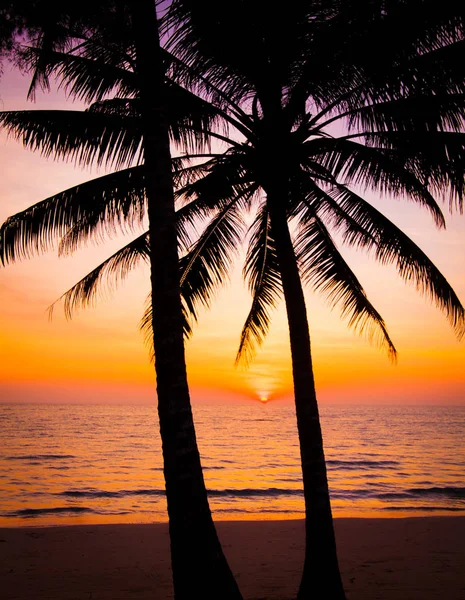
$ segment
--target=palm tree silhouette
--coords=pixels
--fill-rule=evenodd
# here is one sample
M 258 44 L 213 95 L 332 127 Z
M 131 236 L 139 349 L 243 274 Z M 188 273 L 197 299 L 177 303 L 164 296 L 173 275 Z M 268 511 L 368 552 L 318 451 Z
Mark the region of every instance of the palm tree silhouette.
M 198 110 L 206 104 L 166 80 L 166 61 L 159 44 L 157 15 L 154 2 L 145 0 L 135 3 L 105 3 L 109 10 L 102 20 L 101 5 L 96 3 L 97 16 L 91 12 L 84 26 L 65 10 L 39 29 L 38 47 L 29 53 L 35 69 L 31 90 L 40 85 L 47 87 L 50 73 L 61 68 L 74 79 L 70 93 L 91 100 L 102 100 L 110 90 L 132 91 L 132 105 L 137 105 L 137 120 L 126 110 L 124 101 L 96 103 L 93 111 L 73 114 L 69 111 L 2 114 L 2 124 L 22 137 L 24 144 L 56 157 L 70 157 L 82 163 L 114 164 L 118 167 L 137 161 L 141 164 L 64 192 L 8 220 L 1 229 L 0 254 L 4 263 L 47 248 L 56 236 L 68 232 L 64 245 L 95 235 L 119 221 L 127 224 L 141 219 L 146 207 L 151 245 L 147 246 L 151 277 L 151 322 L 157 380 L 158 406 L 170 531 L 173 578 L 176 598 L 241 598 L 240 593 L 221 548 L 211 516 L 197 446 L 187 381 L 183 339 L 185 320 L 180 296 L 176 225 L 173 190 L 170 138 L 195 139 L 185 128 L 185 123 L 195 121 L 200 128 L 211 119 Z M 61 62 L 58 50 L 71 47 L 76 56 Z
M 299 597 L 344 598 L 338 569 L 301 277 L 339 306 L 350 325 L 373 336 L 394 356 L 395 350 L 382 319 L 366 297 L 362 287 L 340 253 L 331 231 L 338 231 L 343 241 L 372 252 L 382 263 L 394 263 L 402 277 L 413 282 L 442 308 L 460 335 L 463 328 L 464 309 L 445 279 L 412 241 L 362 197 L 357 187 L 362 181 L 375 190 L 407 196 L 429 210 L 439 227 L 445 220 L 433 196 L 448 188 L 452 199 L 460 208 L 463 196 L 464 146 L 460 131 L 463 108 L 463 73 L 452 57 L 461 51 L 462 41 L 444 15 L 426 15 L 425 22 L 415 29 L 411 14 L 403 14 L 407 35 L 396 51 L 378 64 L 363 54 L 366 34 L 381 46 L 399 22 L 399 13 L 391 19 L 387 10 L 347 20 L 351 8 L 312 6 L 313 20 L 305 12 L 263 19 L 262 4 L 248 3 L 247 23 L 251 33 L 244 38 L 254 46 L 220 45 L 214 35 L 231 41 L 242 18 L 240 11 L 222 16 L 208 2 L 191 5 L 190 30 L 175 37 L 178 60 L 171 64 L 173 75 L 192 86 L 214 105 L 236 134 L 229 135 L 230 150 L 196 170 L 203 178 L 178 187 L 178 195 L 192 204 L 191 216 L 211 210 L 214 219 L 182 260 L 181 280 L 186 311 L 198 301 L 211 298 L 212 290 L 223 281 L 231 252 L 242 239 L 241 210 L 250 204 L 258 205 L 245 268 L 253 294 L 253 304 L 241 337 L 239 355 L 249 359 L 267 331 L 270 309 L 283 293 L 285 298 L 290 330 L 297 418 L 301 446 L 307 534 L 306 557 Z M 70 310 L 89 295 L 105 273 L 126 272 L 128 258 L 149 253 L 144 235 L 137 250 L 129 246 L 103 264 L 64 297 Z M 295 234 L 290 232 L 288 222 L 294 219 L 300 223 Z M 333 129 L 338 120 L 346 125 L 343 132 Z M 188 63 L 195 48 L 195 69 Z M 207 14 L 194 14 L 207 6 Z M 329 53 L 330 42 L 336 47 Z
M 217 88 L 229 99 L 223 106 L 238 134 L 225 156 L 211 161 L 209 175 L 185 191 L 192 196 L 213 195 L 223 176 L 224 186 L 253 186 L 262 192 L 262 202 L 253 229 L 245 270 L 253 293 L 253 305 L 242 333 L 239 357 L 253 351 L 253 340 L 260 342 L 268 327 L 269 311 L 282 291 L 285 300 L 289 327 L 296 411 L 300 443 L 306 513 L 306 546 L 305 563 L 298 598 L 345 598 L 337 560 L 302 281 L 323 292 L 355 329 L 376 337 L 393 359 L 396 352 L 383 320 L 367 298 L 363 288 L 340 253 L 330 229 L 338 231 L 345 243 L 371 251 L 382 264 L 393 263 L 401 276 L 431 297 L 446 314 L 460 337 L 464 329 L 464 308 L 445 279 L 412 241 L 362 197 L 361 187 L 413 200 L 430 211 L 437 226 L 446 225 L 435 197 L 448 192 L 451 206 L 462 208 L 464 195 L 465 137 L 463 130 L 465 79 L 461 59 L 464 43 L 464 15 L 448 2 L 439 9 L 428 2 L 341 3 L 337 2 L 292 4 L 282 11 L 273 10 L 263 1 L 239 3 L 226 7 L 210 1 L 174 0 L 170 26 L 175 30 L 169 47 L 183 62 L 199 72 L 199 87 L 211 101 L 222 101 Z M 291 220 L 299 221 L 294 237 L 288 225 Z

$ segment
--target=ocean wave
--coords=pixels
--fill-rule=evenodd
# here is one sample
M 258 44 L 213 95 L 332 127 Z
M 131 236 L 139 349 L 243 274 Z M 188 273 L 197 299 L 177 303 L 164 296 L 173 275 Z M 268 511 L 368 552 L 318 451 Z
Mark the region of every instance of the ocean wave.
M 67 490 L 59 493 L 56 495 L 77 498 L 123 498 L 129 496 L 164 496 L 166 491 L 159 489 L 144 489 L 130 490 L 110 491 L 95 489 L 86 489 L 84 490 Z
M 327 460 L 326 464 L 328 468 L 334 470 L 339 469 L 354 470 L 377 469 L 393 469 L 399 466 L 401 464 L 397 461 L 385 460 L 376 461 L 364 460 Z
M 14 405 L 4 413 L 0 404 L 0 415 L 8 415 L 1 423 L 6 442 L 0 449 L 0 496 L 3 503 L 0 512 L 0 524 L 14 521 L 3 516 L 6 511 L 29 509 L 25 514 L 13 513 L 24 525 L 77 521 L 87 517 L 96 522 L 104 521 L 108 511 L 129 511 L 135 518 L 167 519 L 162 460 L 155 407 L 100 406 Z M 462 443 L 465 409 L 425 408 L 386 408 L 378 406 L 370 409 L 351 407 L 323 409 L 331 497 L 336 514 L 345 510 L 389 516 L 424 514 L 465 514 L 464 447 Z M 283 436 L 282 431 L 295 431 L 293 410 L 272 405 L 264 412 L 262 407 L 199 407 L 196 421 L 206 481 L 212 509 L 226 515 L 230 513 L 259 516 L 269 510 L 279 518 L 280 507 L 300 515 L 304 507 L 297 434 Z M 239 427 L 241 438 L 231 443 L 231 433 Z M 38 438 L 37 432 L 48 432 L 51 436 Z M 136 431 L 141 439 L 129 438 Z
M 375 498 L 379 500 L 407 500 L 416 497 L 429 497 L 441 496 L 449 498 L 465 498 L 465 488 L 455 487 L 413 488 L 396 492 L 379 492 L 375 489 L 349 489 L 345 490 L 335 489 L 331 490 L 331 497 L 335 499 Z M 60 492 L 56 495 L 74 498 L 123 498 L 129 496 L 165 496 L 165 490 L 156 488 L 144 489 L 103 490 L 91 488 L 85 489 L 71 489 Z M 212 497 L 254 497 L 301 496 L 303 493 L 302 489 L 273 487 L 269 488 L 208 489 L 208 494 Z
M 248 509 L 229 507 L 231 508 L 215 508 L 214 511 L 216 513 L 227 513 L 250 514 L 257 514 L 257 510 L 246 510 Z M 288 514 L 294 514 L 297 512 L 303 513 L 303 511 L 297 511 L 293 509 L 275 508 L 268 509 L 263 507 L 259 509 L 259 513 Z
M 381 500 L 398 500 L 411 499 L 413 495 L 407 492 L 384 492 L 382 493 L 374 494 L 373 496 L 378 499 Z
M 55 495 L 75 498 L 114 498 L 121 497 L 121 492 L 116 492 L 100 490 L 68 490 L 60 492 Z
M 62 465 L 61 466 L 47 465 L 47 467 L 45 468 L 52 470 L 57 470 L 61 471 L 64 470 L 68 470 L 72 469 L 68 466 Z
M 74 506 L 68 506 L 64 507 L 58 507 L 36 508 L 31 508 L 21 509 L 7 513 L 5 513 L 1 516 L 12 517 L 31 517 L 42 516 L 48 514 L 73 513 L 72 514 L 89 512 L 92 513 L 97 512 L 93 509 L 88 507 Z
M 5 460 L 53 460 L 70 459 L 74 459 L 77 457 L 73 455 L 57 454 L 33 454 L 29 455 L 9 456 L 5 456 Z
M 346 500 L 350 499 L 352 500 L 360 498 L 375 497 L 376 495 L 374 491 L 370 489 L 354 489 L 344 490 L 333 489 L 331 492 L 331 498 L 338 499 L 346 499 Z
M 420 512 L 418 511 L 433 512 L 437 511 L 452 512 L 461 512 L 465 511 L 465 507 L 437 506 L 390 506 L 382 507 L 382 510 L 403 511 L 413 511 Z
M 243 489 L 235 489 L 213 490 L 208 490 L 208 495 L 214 497 L 219 497 L 223 496 L 228 497 L 253 497 L 259 496 L 263 497 L 268 496 L 272 497 L 283 496 L 299 496 L 304 494 L 301 489 L 266 488 L 260 488 L 256 489 L 252 488 L 245 488 Z
M 454 498 L 465 499 L 465 487 L 445 486 L 447 487 L 440 487 L 418 488 L 411 488 L 406 491 L 412 494 L 422 496 L 442 496 L 450 498 Z
M 94 489 L 74 490 L 72 489 L 61 492 L 55 495 L 76 498 L 123 498 L 129 496 L 165 496 L 165 490 L 161 489 L 142 489 L 113 491 Z M 299 496 L 303 494 L 302 489 L 276 488 L 244 488 L 242 489 L 212 489 L 208 490 L 208 495 L 212 497 L 254 497 L 258 496 L 262 497 L 293 496 Z

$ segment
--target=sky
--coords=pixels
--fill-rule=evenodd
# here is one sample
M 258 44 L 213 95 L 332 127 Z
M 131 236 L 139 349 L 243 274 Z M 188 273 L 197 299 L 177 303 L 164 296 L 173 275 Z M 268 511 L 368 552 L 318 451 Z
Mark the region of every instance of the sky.
M 58 258 L 54 251 L 0 268 L 0 402 L 155 403 L 155 374 L 138 325 L 149 289 L 147 268 L 141 268 L 116 290 L 102 294 L 96 306 L 81 311 L 71 320 L 66 320 L 59 302 L 50 321 L 47 308 L 80 278 L 122 245 L 124 238 L 116 238 L 99 245 L 90 245 L 70 257 Z M 465 340 L 459 341 L 443 314 L 413 287 L 400 280 L 393 267 L 381 266 L 364 253 L 348 249 L 343 252 L 378 311 L 383 315 L 399 354 L 395 365 L 389 361 L 387 354 L 347 328 L 337 309 L 331 310 L 323 298 L 306 289 L 307 306 L 318 396 L 322 404 L 368 403 L 373 404 L 465 404 Z M 250 296 L 242 278 L 240 256 L 228 286 L 218 294 L 210 310 L 202 311 L 192 339 L 186 345 L 189 384 L 193 403 L 292 402 L 292 382 L 288 334 L 283 303 L 274 311 L 269 335 L 253 363 L 247 368 L 233 366 L 241 330 L 250 306 Z M 0 221 L 53 194 L 103 173 L 94 168 L 85 170 L 32 153 L 2 132 L 0 138 L 1 183 L 0 188 Z M 395 200 L 368 195 L 370 200 L 409 235 L 437 265 L 465 303 L 465 216 L 446 212 L 447 230 L 437 231 L 429 215 L 407 199 Z M 66 101 L 63 93 L 39 94 L 35 103 L 26 102 L 28 79 L 6 67 L 0 82 L 0 110 L 31 109 L 79 109 L 82 105 Z

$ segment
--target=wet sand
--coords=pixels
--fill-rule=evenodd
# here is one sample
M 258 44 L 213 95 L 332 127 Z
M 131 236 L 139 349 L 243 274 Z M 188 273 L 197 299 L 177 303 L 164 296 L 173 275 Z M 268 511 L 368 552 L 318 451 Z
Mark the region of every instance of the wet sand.
M 4 600 L 166 600 L 172 598 L 168 530 L 166 524 L 89 525 L 0 529 L 0 597 Z M 418 517 L 401 519 L 336 519 L 335 523 L 342 576 L 349 600 L 465 600 L 465 517 Z M 237 521 L 217 523 L 219 535 L 245 600 L 290 600 L 295 597 L 302 567 L 304 534 L 303 521 Z

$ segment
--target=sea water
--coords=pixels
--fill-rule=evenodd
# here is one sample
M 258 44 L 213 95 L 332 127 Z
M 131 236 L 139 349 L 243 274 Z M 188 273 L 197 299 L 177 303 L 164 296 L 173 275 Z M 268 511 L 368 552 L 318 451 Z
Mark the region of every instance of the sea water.
M 24 405 L 0 404 L 0 526 L 125 522 L 167 521 L 160 437 L 155 406 L 105 405 Z M 322 406 L 321 413 L 332 505 L 334 516 L 390 516 L 459 514 L 465 510 L 465 407 L 412 406 Z M 211 509 L 216 520 L 302 518 L 304 511 L 298 440 L 293 406 L 276 403 L 267 404 L 194 406 L 195 422 Z

